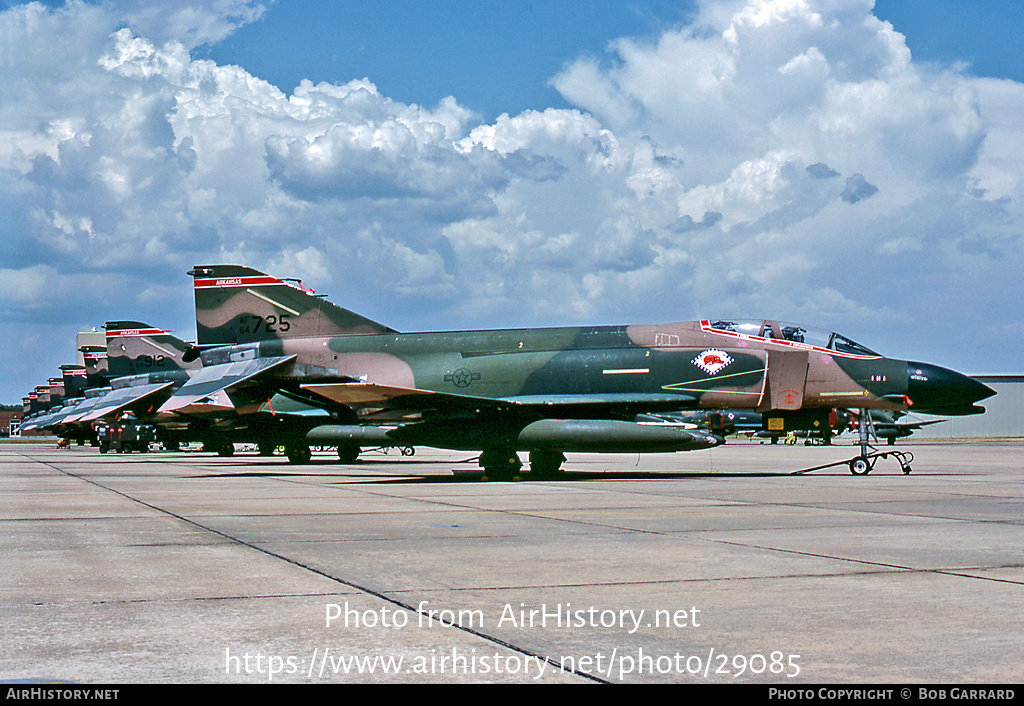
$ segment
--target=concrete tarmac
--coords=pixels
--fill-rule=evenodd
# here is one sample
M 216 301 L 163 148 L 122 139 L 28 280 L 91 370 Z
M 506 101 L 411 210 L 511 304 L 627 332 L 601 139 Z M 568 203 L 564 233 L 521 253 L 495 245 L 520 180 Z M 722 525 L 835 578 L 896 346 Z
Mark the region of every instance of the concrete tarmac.
M 905 476 L 894 459 L 880 460 L 871 475 L 854 477 L 844 465 L 795 476 L 788 472 L 851 458 L 854 446 L 814 447 L 731 443 L 709 451 L 647 456 L 570 454 L 562 479 L 497 483 L 475 479 L 473 455 L 421 449 L 412 457 L 367 451 L 356 464 L 340 465 L 331 451 L 319 452 L 307 467 L 241 452 L 228 459 L 196 452 L 102 455 L 92 448 L 55 449 L 53 444 L 0 444 L 0 617 L 0 680 L 59 680 L 83 683 L 583 682 L 1020 684 L 1024 679 L 1024 442 L 908 443 L 894 448 L 914 453 L 913 472 Z

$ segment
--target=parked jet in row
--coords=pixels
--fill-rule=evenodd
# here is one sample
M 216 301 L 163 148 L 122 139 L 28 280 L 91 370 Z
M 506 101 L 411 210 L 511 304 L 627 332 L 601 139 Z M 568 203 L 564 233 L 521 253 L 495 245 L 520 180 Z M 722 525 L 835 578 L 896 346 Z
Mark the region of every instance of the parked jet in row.
M 205 365 L 160 407 L 160 415 L 223 418 L 265 410 L 267 400 L 278 391 L 323 407 L 338 423 L 321 425 L 288 440 L 288 455 L 294 462 L 310 459 L 309 444 L 338 446 L 342 457 L 354 457 L 362 446 L 389 444 L 481 451 L 480 464 L 491 477 L 510 477 L 522 466 L 516 452 L 528 451 L 533 472 L 543 474 L 557 472 L 567 451 L 662 452 L 708 448 L 723 442 L 721 437 L 706 430 L 635 423 L 635 415 L 685 409 L 753 409 L 766 416 L 768 429 L 784 432 L 794 420 L 823 419 L 835 408 L 917 411 L 943 415 L 981 413 L 977 402 L 995 393 L 990 388 L 957 372 L 929 364 L 887 358 L 839 334 L 772 320 L 714 320 L 648 325 L 402 333 L 331 303 L 298 284 L 238 265 L 203 265 L 193 268 L 198 338 L 196 351 Z
M 158 417 L 157 410 L 178 389 L 203 368 L 201 360 L 185 356 L 196 348 L 166 331 L 138 321 L 111 321 L 104 324 L 106 344 L 102 359 L 105 367 L 104 377 L 96 383 L 103 386 L 88 390 L 87 395 L 65 406 L 34 417 L 25 428 L 46 428 L 63 437 L 77 438 L 94 436 L 93 428 L 100 423 L 110 424 L 126 416 L 140 423 L 158 423 L 158 438 L 166 448 L 175 449 L 182 443 L 200 441 L 206 449 L 225 455 L 233 453 L 235 442 L 256 443 L 262 454 L 268 454 L 293 437 L 301 438 L 312 428 L 332 421 L 322 409 L 299 404 L 284 397 L 273 397 L 267 406 L 269 411 L 243 416 L 233 414 L 224 419 L 194 418 L 184 415 Z

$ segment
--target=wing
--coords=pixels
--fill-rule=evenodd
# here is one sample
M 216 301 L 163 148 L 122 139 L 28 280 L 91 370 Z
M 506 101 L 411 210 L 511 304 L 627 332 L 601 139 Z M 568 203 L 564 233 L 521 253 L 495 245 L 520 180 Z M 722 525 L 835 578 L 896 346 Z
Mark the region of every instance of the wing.
M 441 393 L 422 389 L 358 382 L 342 383 L 302 384 L 302 389 L 338 404 L 358 409 L 381 409 L 420 411 L 427 409 L 468 409 L 479 408 L 482 403 L 490 407 L 509 407 L 508 403 L 503 403 L 497 400 L 446 393 Z
M 643 394 L 624 393 L 573 395 L 537 395 L 501 398 L 489 398 L 370 383 L 353 382 L 347 383 L 303 384 L 303 389 L 336 403 L 359 409 L 407 410 L 411 412 L 433 410 L 444 412 L 472 411 L 479 412 L 505 410 L 531 411 L 543 417 L 556 416 L 595 418 L 611 414 L 626 415 L 644 410 L 676 410 L 696 405 L 696 398 L 683 394 Z

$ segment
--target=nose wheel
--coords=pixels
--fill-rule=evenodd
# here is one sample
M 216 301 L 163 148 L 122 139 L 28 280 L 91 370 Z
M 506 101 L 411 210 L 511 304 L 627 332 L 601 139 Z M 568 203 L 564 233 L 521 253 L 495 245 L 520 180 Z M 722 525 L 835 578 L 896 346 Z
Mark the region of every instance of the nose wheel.
M 866 455 L 863 455 L 850 460 L 849 465 L 851 473 L 855 475 L 866 475 L 872 470 L 876 459 Z
M 908 452 L 896 451 L 888 451 L 886 452 L 876 452 L 856 457 L 848 462 L 851 473 L 855 475 L 866 475 L 872 471 L 875 464 L 879 458 L 885 459 L 891 456 L 897 460 L 904 475 L 908 475 L 912 472 L 911 463 L 913 460 L 913 454 Z
M 909 475 L 911 471 L 912 454 L 908 452 L 896 451 L 877 452 L 869 443 L 869 434 L 877 438 L 868 410 L 860 409 L 859 438 L 861 455 L 849 460 L 849 467 L 852 474 L 857 475 L 866 475 L 870 473 L 879 458 L 884 459 L 892 455 L 897 461 L 904 475 Z
M 878 451 L 869 443 L 869 433 L 874 435 L 874 430 L 867 409 L 861 409 L 859 429 L 860 455 L 846 461 L 835 462 L 793 472 L 794 475 L 803 474 L 827 468 L 831 468 L 847 464 L 851 473 L 857 476 L 864 476 L 871 472 L 879 458 L 885 459 L 891 456 L 897 460 L 904 475 L 910 475 L 913 454 L 905 451 Z

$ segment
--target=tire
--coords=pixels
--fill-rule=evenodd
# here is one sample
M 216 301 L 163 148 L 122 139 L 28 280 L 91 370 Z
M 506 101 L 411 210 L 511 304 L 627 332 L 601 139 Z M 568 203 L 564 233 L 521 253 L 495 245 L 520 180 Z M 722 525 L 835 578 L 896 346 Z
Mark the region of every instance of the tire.
M 872 464 L 867 456 L 860 456 L 850 461 L 850 470 L 853 475 L 867 475 L 872 469 Z
M 479 462 L 488 478 L 499 481 L 506 481 L 513 480 L 523 465 L 516 453 L 512 451 L 489 450 L 482 453 Z
M 340 462 L 346 464 L 355 463 L 358 459 L 361 449 L 358 445 L 342 444 L 337 447 L 337 452 Z
M 297 464 L 305 464 L 310 462 L 312 454 L 311 449 L 307 446 L 290 446 L 285 450 L 290 463 Z
M 529 457 L 531 476 L 545 478 L 556 477 L 561 471 L 561 465 L 565 460 L 565 455 L 558 451 L 544 451 L 536 450 L 530 452 Z

